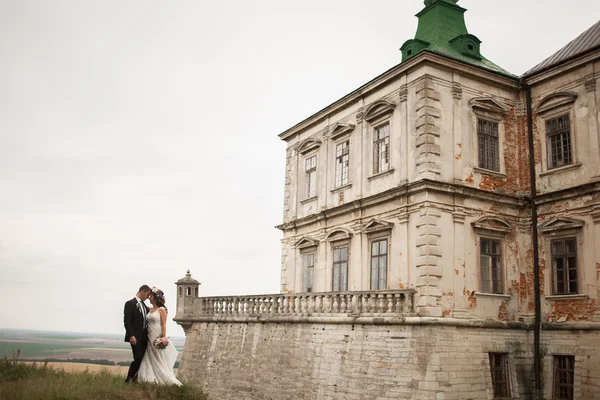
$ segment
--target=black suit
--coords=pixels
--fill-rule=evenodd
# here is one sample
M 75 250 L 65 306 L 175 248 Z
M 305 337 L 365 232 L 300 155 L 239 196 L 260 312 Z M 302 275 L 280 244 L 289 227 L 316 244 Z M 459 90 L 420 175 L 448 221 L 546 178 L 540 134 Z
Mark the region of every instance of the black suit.
M 134 298 L 125 303 L 124 310 L 124 326 L 126 331 L 125 336 L 125 342 L 130 342 L 130 339 L 133 335 L 136 339 L 136 345 L 131 344 L 134 360 L 131 364 L 128 372 L 126 381 L 136 381 L 138 371 L 146 350 L 148 341 L 147 336 L 147 327 L 144 320 L 144 315 L 140 307 L 144 307 L 147 316 L 148 314 L 148 309 L 142 301 L 138 307 L 138 300 Z

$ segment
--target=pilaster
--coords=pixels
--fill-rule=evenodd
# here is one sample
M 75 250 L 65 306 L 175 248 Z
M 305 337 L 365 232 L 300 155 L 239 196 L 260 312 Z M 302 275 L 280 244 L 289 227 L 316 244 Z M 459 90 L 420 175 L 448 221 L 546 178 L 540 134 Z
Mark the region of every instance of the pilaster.
M 416 125 L 417 137 L 416 141 L 417 157 L 416 164 L 418 172 L 421 178 L 436 179 L 441 174 L 440 161 L 441 148 L 439 144 L 441 107 L 440 98 L 440 93 L 435 90 L 431 77 L 425 76 L 424 79 L 417 84 L 416 89 L 417 102 L 416 109 L 417 118 Z
M 441 230 L 439 222 L 441 215 L 441 211 L 427 203 L 420 211 L 417 221 L 417 255 L 416 259 L 418 300 L 416 306 L 418 315 L 437 316 L 442 317 L 442 308 L 440 304 L 441 292 L 439 285 L 443 271 L 441 263 L 442 250 L 440 246 Z

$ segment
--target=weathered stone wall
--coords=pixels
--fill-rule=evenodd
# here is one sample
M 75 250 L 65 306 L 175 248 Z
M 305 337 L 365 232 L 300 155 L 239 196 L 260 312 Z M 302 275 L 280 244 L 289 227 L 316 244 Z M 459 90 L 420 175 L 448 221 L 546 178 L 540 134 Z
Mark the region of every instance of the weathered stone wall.
M 196 322 L 189 329 L 179 373 L 179 378 L 201 384 L 212 399 L 277 399 L 462 399 L 493 399 L 488 352 L 508 352 L 512 394 L 514 398 L 529 399 L 532 386 L 532 333 L 521 329 L 499 329 L 468 326 L 467 322 L 447 319 L 445 324 L 437 324 L 431 319 L 407 318 L 407 323 L 390 325 L 299 322 Z M 550 330 L 544 332 L 542 338 L 545 398 L 551 398 L 552 354 L 574 354 L 576 362 L 575 383 L 575 399 L 600 399 L 600 330 Z

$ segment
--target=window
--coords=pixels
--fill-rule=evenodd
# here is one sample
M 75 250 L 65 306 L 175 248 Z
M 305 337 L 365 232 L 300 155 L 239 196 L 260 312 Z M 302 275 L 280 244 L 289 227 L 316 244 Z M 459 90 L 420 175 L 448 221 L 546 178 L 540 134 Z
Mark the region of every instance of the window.
M 390 123 L 386 123 L 375 128 L 374 135 L 374 174 L 375 174 L 387 171 L 389 169 L 390 161 L 389 147 L 390 141 Z
M 190 287 L 186 287 L 186 296 L 191 296 L 191 289 Z
M 548 163 L 548 168 L 555 168 L 573 163 L 572 157 L 571 140 L 570 123 L 569 114 L 547 120 L 546 119 L 546 124 Z
M 477 120 L 477 131 L 479 146 L 479 167 L 489 170 L 496 171 L 500 171 L 499 135 L 498 132 L 498 123 L 480 119 Z
M 333 291 L 348 291 L 348 263 L 349 249 L 346 245 L 346 247 L 338 247 L 333 249 Z
M 316 178 L 317 156 L 315 155 L 310 157 L 305 160 L 306 185 L 306 192 L 307 198 L 311 198 L 316 196 Z
M 336 153 L 335 176 L 335 188 L 339 187 L 349 184 L 349 140 L 343 142 L 336 145 Z
M 371 290 L 382 290 L 387 289 L 387 263 L 388 243 L 388 239 L 384 239 L 371 242 Z
M 198 297 L 198 290 L 197 286 L 194 290 L 195 296 L 196 297 Z
M 493 390 L 494 399 L 506 399 L 510 398 L 510 382 L 509 375 L 508 354 L 504 353 L 489 353 L 489 359 Z
M 553 372 L 553 400 L 574 400 L 574 365 L 575 361 L 574 356 L 564 355 L 554 355 Z
M 504 290 L 503 285 L 502 253 L 501 250 L 501 241 L 497 240 L 487 239 L 482 238 L 480 242 L 480 258 L 481 280 L 481 291 L 485 293 L 491 293 L 502 294 Z
M 303 292 L 313 292 L 314 263 L 314 253 L 304 254 L 302 256 L 303 285 Z
M 578 294 L 577 256 L 576 251 L 576 238 L 564 238 L 566 239 L 554 240 L 551 243 L 553 283 L 553 294 L 557 295 Z
M 180 286 L 178 289 L 178 295 L 181 296 L 182 296 L 182 289 Z

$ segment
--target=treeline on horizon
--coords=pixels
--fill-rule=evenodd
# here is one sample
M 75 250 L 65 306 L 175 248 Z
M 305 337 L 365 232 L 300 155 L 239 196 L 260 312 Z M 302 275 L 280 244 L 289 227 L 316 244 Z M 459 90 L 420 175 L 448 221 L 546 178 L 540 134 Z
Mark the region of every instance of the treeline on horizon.
M 58 362 L 61 363 L 74 363 L 91 364 L 111 366 L 129 366 L 131 363 L 131 361 L 124 361 L 116 362 L 105 359 L 74 358 L 67 359 L 49 358 L 45 358 L 41 359 L 37 358 L 29 359 L 20 359 L 20 361 L 42 363 Z M 175 361 L 174 368 L 178 368 L 179 364 L 179 361 Z

